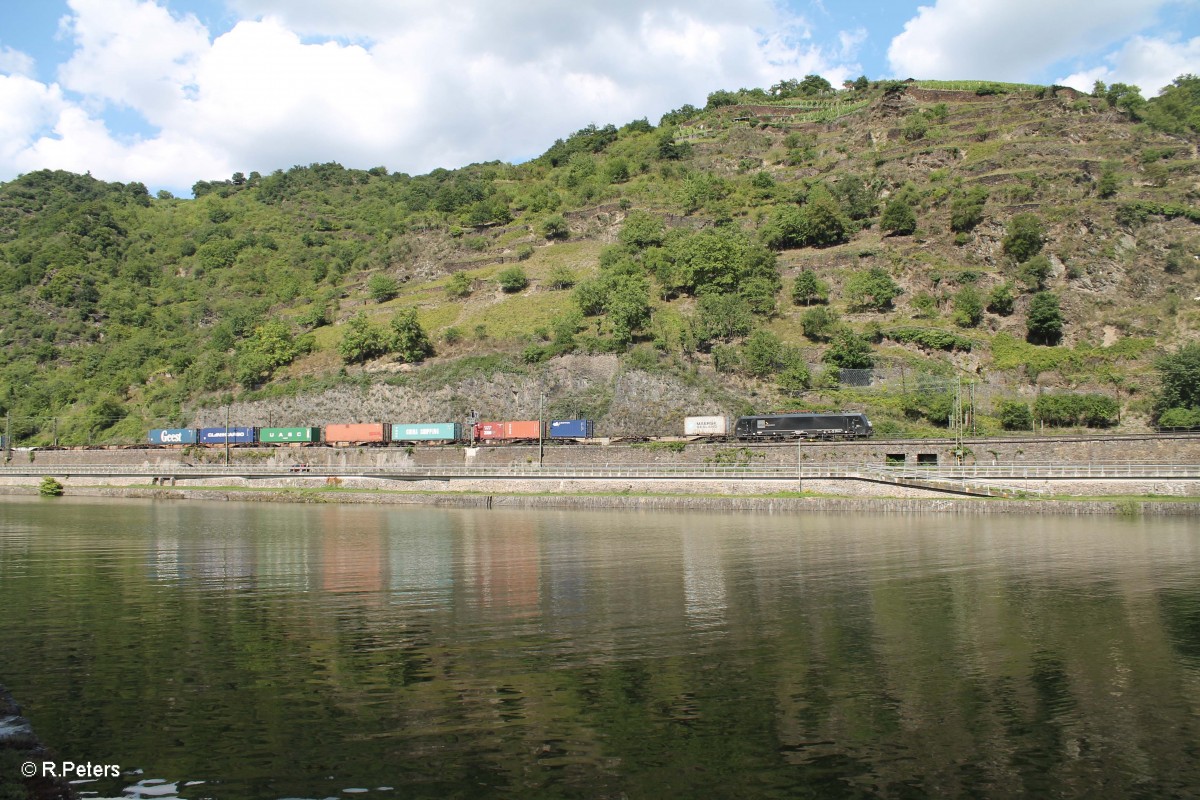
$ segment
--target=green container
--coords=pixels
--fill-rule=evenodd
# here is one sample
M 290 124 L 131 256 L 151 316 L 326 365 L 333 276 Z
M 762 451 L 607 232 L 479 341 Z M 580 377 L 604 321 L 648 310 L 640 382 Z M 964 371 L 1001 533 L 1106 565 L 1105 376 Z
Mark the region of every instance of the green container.
M 288 428 L 260 428 L 258 441 L 262 443 L 320 442 L 320 428 L 314 427 L 290 427 Z

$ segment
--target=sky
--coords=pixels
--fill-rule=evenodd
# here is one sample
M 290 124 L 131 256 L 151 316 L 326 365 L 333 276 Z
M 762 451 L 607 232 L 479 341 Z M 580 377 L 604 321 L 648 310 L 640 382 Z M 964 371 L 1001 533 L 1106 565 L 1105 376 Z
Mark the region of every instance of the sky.
M 1200 74 L 1200 0 L 930 0 L 924 5 L 908 0 L 269 0 L 0 0 L 0 183 L 37 169 L 62 169 L 190 197 L 193 183 L 322 162 L 416 174 L 490 160 L 519 163 L 584 126 L 650 119 L 688 103 L 701 107 L 712 90 L 762 87 L 816 73 L 836 85 L 853 78 L 974 79 L 1068 85 L 1089 91 L 1096 80 L 1137 84 L 1149 98 L 1182 73 Z

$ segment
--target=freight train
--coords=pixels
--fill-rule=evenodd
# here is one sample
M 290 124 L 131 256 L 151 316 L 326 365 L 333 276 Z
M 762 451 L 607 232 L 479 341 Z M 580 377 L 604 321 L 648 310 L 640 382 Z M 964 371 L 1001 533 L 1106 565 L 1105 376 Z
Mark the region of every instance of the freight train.
M 330 424 L 323 427 L 218 427 L 154 429 L 149 432 L 148 441 L 151 446 L 309 445 L 323 444 L 332 446 L 446 444 L 495 444 L 547 440 L 561 442 L 582 442 L 594 438 L 594 422 L 585 419 L 541 421 L 536 420 L 481 422 L 466 426 L 456 422 L 428 423 L 368 423 Z M 728 440 L 838 439 L 863 438 L 873 435 L 873 426 L 861 412 L 822 413 L 792 412 L 732 419 L 719 416 L 685 417 L 683 438 L 693 440 L 721 441 Z

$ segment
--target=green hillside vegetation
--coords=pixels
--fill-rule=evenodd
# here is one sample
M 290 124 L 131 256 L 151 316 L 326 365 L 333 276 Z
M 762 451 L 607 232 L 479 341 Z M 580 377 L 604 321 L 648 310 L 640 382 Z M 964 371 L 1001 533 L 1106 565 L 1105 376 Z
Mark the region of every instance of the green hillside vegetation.
M 811 75 L 764 89 L 712 92 L 704 109 L 684 105 L 661 118 L 578 130 L 525 164 L 485 163 L 418 176 L 325 163 L 196 183 L 190 200 L 64 172 L 34 172 L 0 186 L 0 402 L 13 443 L 34 445 L 139 442 L 149 427 L 195 424 L 208 410 L 231 407 L 245 425 L 273 398 L 311 399 L 344 389 L 444 393 L 441 415 L 477 412 L 501 418 L 518 412 L 531 384 L 562 400 L 556 411 L 594 414 L 599 434 L 676 434 L 683 413 L 735 413 L 787 408 L 866 409 L 882 434 L 935 434 L 949 423 L 958 384 L 970 386 L 975 425 L 986 432 L 1037 424 L 1139 427 L 1200 423 L 1200 398 L 1186 389 L 1200 327 L 1200 78 L 1182 75 L 1159 97 L 1144 101 L 1136 87 L 1098 85 L 1090 96 L 1069 89 L 976 81 L 854 82 L 839 90 Z M 368 411 L 343 405 L 337 420 L 314 399 L 310 417 L 274 420 L 284 425 L 348 420 Z M 652 391 L 656 412 L 618 414 L 621 392 Z

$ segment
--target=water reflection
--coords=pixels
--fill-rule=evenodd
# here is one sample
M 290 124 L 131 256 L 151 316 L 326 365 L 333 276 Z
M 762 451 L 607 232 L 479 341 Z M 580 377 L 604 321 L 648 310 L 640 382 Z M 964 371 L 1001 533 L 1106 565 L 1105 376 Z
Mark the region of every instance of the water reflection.
M 0 499 L 0 678 L 22 699 L 39 730 L 66 758 L 118 764 L 144 773 L 88 789 L 117 796 L 130 786 L 193 798 L 324 797 L 355 789 L 407 797 L 486 796 L 1037 796 L 1156 797 L 1200 793 L 1195 747 L 1200 699 L 1200 536 L 1189 521 L 630 514 L 85 501 L 68 498 L 57 504 Z

